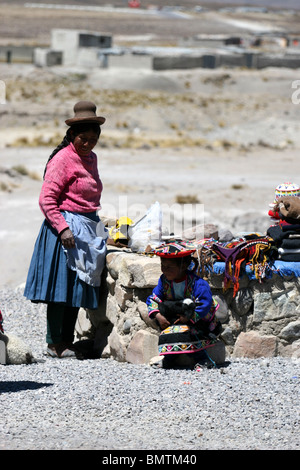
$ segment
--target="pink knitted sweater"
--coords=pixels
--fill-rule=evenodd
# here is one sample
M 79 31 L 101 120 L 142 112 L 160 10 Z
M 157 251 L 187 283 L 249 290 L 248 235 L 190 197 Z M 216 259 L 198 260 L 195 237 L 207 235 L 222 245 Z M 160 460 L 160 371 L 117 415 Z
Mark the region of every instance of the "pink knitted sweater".
M 76 152 L 72 143 L 58 152 L 48 163 L 46 172 L 39 199 L 39 205 L 45 217 L 54 229 L 59 233 L 69 227 L 60 211 L 66 210 L 67 211 L 83 213 L 92 212 L 98 209 L 100 205 L 100 199 L 103 186 L 98 174 L 97 163 L 97 155 L 92 151 L 88 157 L 80 157 Z

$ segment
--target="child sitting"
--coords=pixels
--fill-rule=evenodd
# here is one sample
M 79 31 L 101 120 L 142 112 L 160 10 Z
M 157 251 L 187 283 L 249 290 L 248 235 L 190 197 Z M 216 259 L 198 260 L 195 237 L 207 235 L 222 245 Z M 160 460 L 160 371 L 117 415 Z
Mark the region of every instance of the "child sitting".
M 161 265 L 162 273 L 157 285 L 146 301 L 148 308 L 149 317 L 157 321 L 162 331 L 159 338 L 159 355 L 163 356 L 163 367 L 169 368 L 176 365 L 190 365 L 194 366 L 198 363 L 207 363 L 208 355 L 205 350 L 215 344 L 217 335 L 220 331 L 220 324 L 215 315 L 218 305 L 212 296 L 209 284 L 189 269 L 192 260 L 191 255 L 194 250 L 187 249 L 176 243 L 170 243 L 154 250 L 155 254 L 161 257 Z M 189 360 L 182 361 L 183 356 Z

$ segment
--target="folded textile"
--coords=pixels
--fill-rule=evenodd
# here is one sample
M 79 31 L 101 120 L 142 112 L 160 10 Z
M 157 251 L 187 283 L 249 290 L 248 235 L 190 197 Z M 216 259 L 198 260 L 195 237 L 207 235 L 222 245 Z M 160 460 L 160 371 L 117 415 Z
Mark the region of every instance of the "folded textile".
M 278 248 L 278 254 L 283 254 L 296 253 L 296 254 L 300 253 L 300 248 L 296 249 L 283 248 L 282 247 Z
M 282 261 L 295 262 L 300 262 L 300 253 L 283 253 L 285 254 L 280 254 L 278 257 L 278 259 Z
M 275 274 L 282 276 L 295 276 L 300 278 L 300 262 L 296 260 L 292 259 L 286 261 L 281 259 L 277 259 L 269 264 L 266 271 L 266 278 L 271 278 Z M 224 274 L 225 270 L 225 263 L 220 261 L 216 261 L 213 266 L 213 272 L 217 274 Z M 249 265 L 246 265 L 243 273 L 248 277 L 248 279 L 252 280 L 256 279 L 255 274 Z
M 290 237 L 290 235 L 300 234 L 300 225 L 296 224 L 280 224 L 273 226 L 269 227 L 267 231 L 267 235 L 271 237 L 276 243 L 280 243 L 282 240 Z
M 283 239 L 280 246 L 283 248 L 292 249 L 300 249 L 300 238 L 290 238 L 290 236 L 287 238 Z
M 280 228 L 281 227 L 283 232 L 289 232 L 293 233 L 297 232 L 300 233 L 300 224 L 293 223 L 289 223 L 287 224 L 280 224 Z

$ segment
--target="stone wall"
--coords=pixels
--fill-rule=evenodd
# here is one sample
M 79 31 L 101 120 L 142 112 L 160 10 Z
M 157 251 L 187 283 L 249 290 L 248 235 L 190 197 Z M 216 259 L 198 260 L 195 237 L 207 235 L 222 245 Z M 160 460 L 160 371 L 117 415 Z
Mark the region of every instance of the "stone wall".
M 157 356 L 159 331 L 155 322 L 149 319 L 145 301 L 157 283 L 160 273 L 160 258 L 150 257 L 115 248 L 109 250 L 107 256 L 107 270 L 104 274 L 102 300 L 97 311 L 80 310 L 76 328 L 78 339 L 95 338 L 95 345 L 102 357 L 112 357 L 119 361 L 125 361 L 133 363 L 149 363 L 153 356 Z M 220 304 L 218 316 L 223 328 L 221 339 L 225 345 L 227 357 L 271 357 L 275 356 L 300 357 L 300 283 L 298 278 L 276 274 L 260 283 L 256 280 L 251 279 L 245 274 L 241 279 L 239 291 L 234 298 L 232 289 L 223 292 L 223 274 L 209 273 L 208 280 L 213 294 Z
M 266 278 L 261 281 L 251 279 L 246 274 L 242 277 L 239 290 L 233 298 L 233 289 L 223 292 L 223 274 L 210 274 L 208 280 L 213 294 L 217 299 L 220 305 L 218 315 L 223 327 L 222 338 L 225 343 L 228 354 L 238 357 L 268 357 L 277 356 L 300 357 L 300 285 L 299 278 L 292 276 L 282 276 L 274 272 L 271 278 Z

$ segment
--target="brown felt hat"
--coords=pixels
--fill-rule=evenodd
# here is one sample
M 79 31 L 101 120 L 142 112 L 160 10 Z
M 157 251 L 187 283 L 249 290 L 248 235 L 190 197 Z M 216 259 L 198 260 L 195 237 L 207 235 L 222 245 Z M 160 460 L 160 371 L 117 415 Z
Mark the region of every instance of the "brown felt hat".
M 104 123 L 106 119 L 103 117 L 96 115 L 96 106 L 93 102 L 87 101 L 78 101 L 74 106 L 74 117 L 66 120 L 65 123 L 70 126 L 76 123 L 83 122 L 96 122 L 100 125 Z

